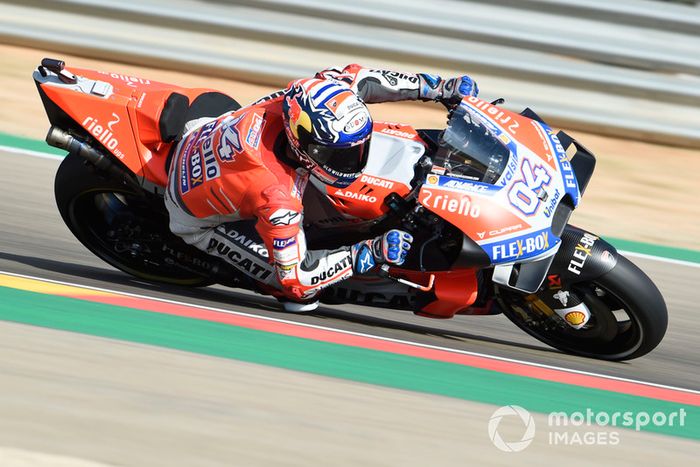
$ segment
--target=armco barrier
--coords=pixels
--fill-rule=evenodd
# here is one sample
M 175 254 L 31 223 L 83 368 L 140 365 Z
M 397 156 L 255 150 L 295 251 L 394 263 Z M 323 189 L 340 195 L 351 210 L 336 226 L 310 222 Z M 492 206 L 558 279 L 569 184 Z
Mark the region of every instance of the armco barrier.
M 628 1 L 612 2 L 624 21 L 610 22 L 609 14 L 592 21 L 585 12 L 615 9 L 600 0 L 590 0 L 584 3 L 562 0 L 425 1 L 407 0 L 400 2 L 297 0 L 240 0 L 236 1 L 152 0 L 133 1 L 101 0 L 0 0 L 0 41 L 179 69 L 278 85 L 333 64 L 355 62 L 448 74 L 467 72 L 476 76 L 486 97 L 505 96 L 514 108 L 529 105 L 555 123 L 587 130 L 679 145 L 700 147 L 700 30 L 672 32 L 664 27 L 670 21 L 691 26 L 699 18 L 700 8 L 664 4 L 655 11 L 653 1 L 633 0 L 644 8 L 633 9 Z M 638 18 L 651 18 L 654 11 L 664 20 L 659 28 L 650 28 Z

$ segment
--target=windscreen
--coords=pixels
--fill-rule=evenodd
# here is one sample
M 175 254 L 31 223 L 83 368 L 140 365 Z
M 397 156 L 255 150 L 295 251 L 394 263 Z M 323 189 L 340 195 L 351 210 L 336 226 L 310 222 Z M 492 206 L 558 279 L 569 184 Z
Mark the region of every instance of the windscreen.
M 453 113 L 439 141 L 440 146 L 435 156 L 435 164 L 445 168 L 448 175 L 479 181 L 492 184 L 499 178 L 508 162 L 510 152 L 503 142 L 497 138 L 484 122 L 483 118 L 473 113 L 463 106 L 459 106 Z

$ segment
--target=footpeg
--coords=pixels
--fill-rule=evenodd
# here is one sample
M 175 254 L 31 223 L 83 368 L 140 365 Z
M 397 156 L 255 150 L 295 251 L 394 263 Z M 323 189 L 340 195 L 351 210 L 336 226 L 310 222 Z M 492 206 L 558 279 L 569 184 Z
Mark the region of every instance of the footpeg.
M 427 292 L 433 289 L 435 278 L 435 274 L 430 274 L 428 283 L 427 285 L 423 285 L 397 277 L 390 275 L 390 266 L 387 264 L 383 264 L 380 269 L 380 275 L 384 277 L 388 278 L 400 283 L 408 286 L 422 291 Z

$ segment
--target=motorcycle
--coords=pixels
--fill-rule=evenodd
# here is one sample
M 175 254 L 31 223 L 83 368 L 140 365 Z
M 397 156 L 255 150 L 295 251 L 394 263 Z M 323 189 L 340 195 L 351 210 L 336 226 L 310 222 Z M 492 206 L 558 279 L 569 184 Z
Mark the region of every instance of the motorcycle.
M 310 249 L 332 248 L 370 238 L 395 227 L 410 231 L 416 240 L 405 264 L 400 267 L 383 266 L 375 275 L 354 277 L 322 290 L 320 301 L 330 304 L 350 303 L 411 311 L 425 317 L 446 319 L 458 314 L 481 315 L 502 313 L 529 335 L 564 352 L 606 360 L 628 360 L 647 354 L 661 342 L 667 328 L 667 311 L 663 298 L 652 280 L 601 237 L 568 224 L 569 217 L 579 203 L 595 167 L 595 156 L 563 131 L 555 133 L 532 109 L 513 113 L 500 107 L 502 100 L 489 102 L 470 96 L 451 111 L 446 129 L 414 129 L 409 125 L 375 122 L 367 166 L 361 177 L 347 188 L 333 188 L 313 180 L 304 195 L 304 228 Z M 69 153 L 58 169 L 54 188 L 59 213 L 75 237 L 94 254 L 120 270 L 145 280 L 196 287 L 217 283 L 261 292 L 255 281 L 235 267 L 190 246 L 170 232 L 163 197 L 170 160 L 185 122 L 196 118 L 213 117 L 242 109 L 236 99 L 211 89 L 191 89 L 115 73 L 67 67 L 61 60 L 43 59 L 33 76 L 51 125 L 46 142 Z M 239 234 L 240 243 L 254 250 L 262 245 Z

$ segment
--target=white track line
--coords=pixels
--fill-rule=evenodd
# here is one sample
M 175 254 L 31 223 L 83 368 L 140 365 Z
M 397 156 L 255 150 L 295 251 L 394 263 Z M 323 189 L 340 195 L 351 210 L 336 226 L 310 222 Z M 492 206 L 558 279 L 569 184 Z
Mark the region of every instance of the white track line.
M 680 260 L 657 256 L 640 253 L 624 250 L 617 250 L 621 253 L 628 256 L 655 261 L 678 265 L 695 268 L 700 268 L 700 263 Z M 4 151 L 12 154 L 25 155 L 47 159 L 58 160 L 63 160 L 65 156 L 61 156 L 35 151 L 22 149 L 9 146 L 4 146 L 0 145 L 0 151 Z
M 626 250 L 619 250 L 617 251 L 625 256 L 636 257 L 642 259 L 657 261 L 662 262 L 694 268 L 700 268 L 700 263 L 693 262 L 662 257 L 640 253 Z
M 403 344 L 449 352 L 530 366 L 601 378 L 638 384 L 700 395 L 700 391 L 655 383 L 573 369 L 491 355 L 475 352 L 449 348 L 375 335 L 311 324 L 258 315 L 249 313 L 229 310 L 214 307 L 143 295 L 103 288 L 21 274 L 0 270 L 0 274 L 58 284 L 117 294 L 136 298 L 152 300 L 166 303 L 203 309 L 211 311 L 253 318 L 311 328 Z
M 0 150 L 8 153 L 22 155 L 27 155 L 40 158 L 56 160 L 64 160 L 65 156 L 56 155 L 38 151 L 28 150 L 18 148 L 9 146 L 0 145 Z

